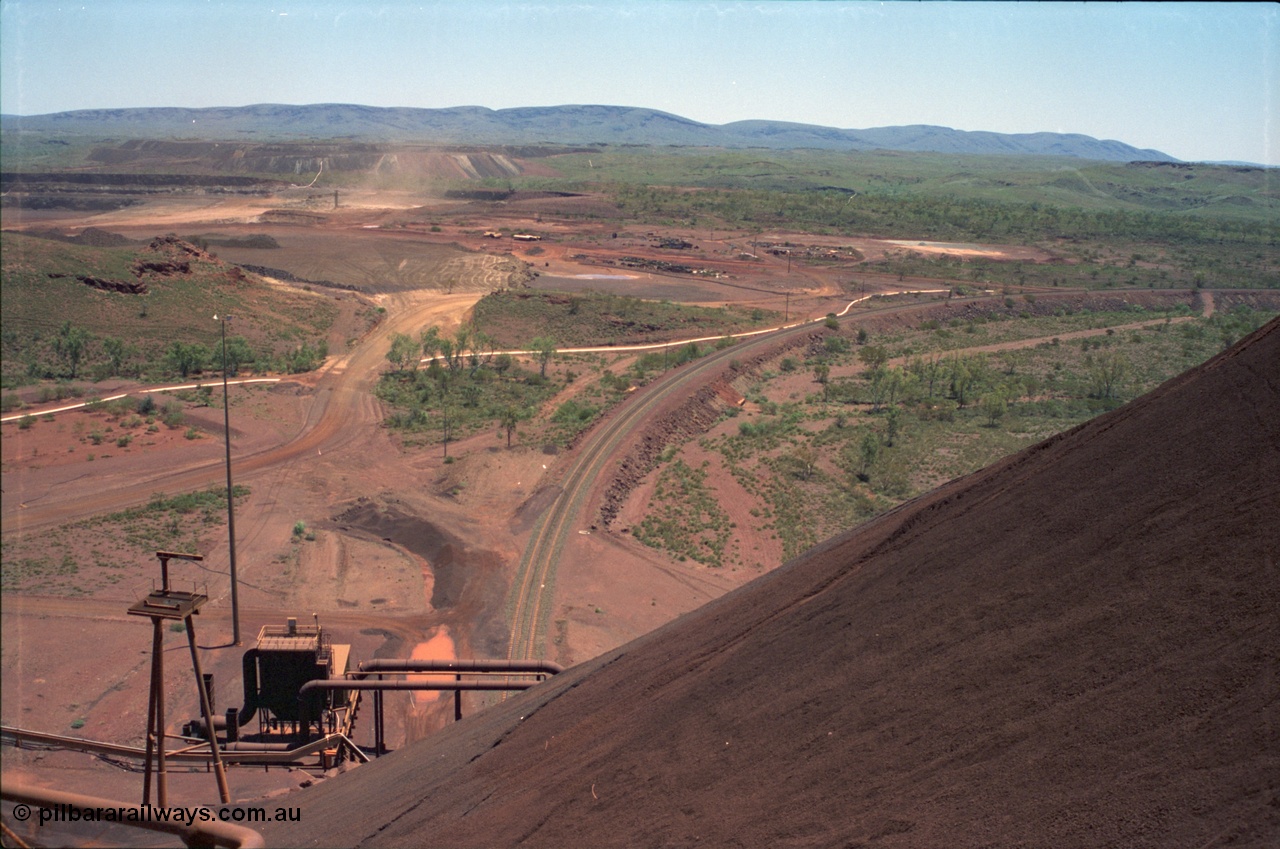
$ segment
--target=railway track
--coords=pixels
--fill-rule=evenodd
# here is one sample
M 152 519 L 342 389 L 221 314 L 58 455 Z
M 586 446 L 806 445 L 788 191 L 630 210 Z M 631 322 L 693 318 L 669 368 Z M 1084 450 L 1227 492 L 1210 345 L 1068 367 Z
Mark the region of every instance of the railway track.
M 717 351 L 663 376 L 616 409 L 601 426 L 589 434 L 565 476 L 561 491 L 536 523 L 517 570 L 506 612 L 512 624 L 508 660 L 542 659 L 555 585 L 556 568 L 560 555 L 595 481 L 622 442 L 644 424 L 654 411 L 673 396 L 703 384 L 732 359 L 742 357 L 745 352 L 777 344 L 789 338 L 811 332 L 817 326 L 816 322 L 788 328 Z
M 506 610 L 511 626 L 508 653 L 509 660 L 543 659 L 558 560 L 592 486 L 620 444 L 644 424 L 649 415 L 672 395 L 701 385 L 730 359 L 742 357 L 751 351 L 778 344 L 790 337 L 811 332 L 820 322 L 811 321 L 752 338 L 693 362 L 655 381 L 617 409 L 598 429 L 589 434 L 565 476 L 562 490 L 535 524 L 515 577 Z M 903 304 L 873 310 L 862 315 L 910 312 L 930 308 L 928 304 Z M 867 298 L 860 298 L 848 304 L 838 315 L 846 316 L 854 305 Z M 967 299 L 975 303 L 996 299 L 990 296 Z M 887 294 L 912 294 L 915 290 Z

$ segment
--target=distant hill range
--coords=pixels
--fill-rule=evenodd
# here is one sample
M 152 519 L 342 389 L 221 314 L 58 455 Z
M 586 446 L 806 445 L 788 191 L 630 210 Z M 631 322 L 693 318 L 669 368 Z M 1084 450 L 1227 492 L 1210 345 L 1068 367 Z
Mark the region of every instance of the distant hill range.
M 338 139 L 361 141 L 501 145 L 555 144 L 654 145 L 771 149 L 882 150 L 967 154 L 1048 155 L 1107 161 L 1179 161 L 1163 152 L 1077 134 L 1050 133 L 1010 134 L 963 131 L 938 126 L 918 125 L 864 129 L 843 129 L 788 122 L 749 120 L 720 125 L 707 124 L 652 109 L 593 105 L 492 109 L 471 106 L 441 109 L 389 108 L 339 104 L 293 105 L 264 104 L 221 108 L 152 108 L 83 110 L 31 116 L 0 115 L 0 126 L 5 132 L 24 131 L 137 138 L 188 138 L 268 141 Z

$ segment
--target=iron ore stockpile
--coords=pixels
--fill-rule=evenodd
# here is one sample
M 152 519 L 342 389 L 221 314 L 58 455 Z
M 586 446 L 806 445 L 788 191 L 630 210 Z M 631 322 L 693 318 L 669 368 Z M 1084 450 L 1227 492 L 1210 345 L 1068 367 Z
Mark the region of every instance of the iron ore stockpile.
M 667 626 L 416 744 L 290 797 L 303 808 L 302 825 L 265 833 L 270 844 L 404 846 L 1280 846 L 1280 324 L 1274 321 L 1223 354 L 1117 410 L 923 496 Z

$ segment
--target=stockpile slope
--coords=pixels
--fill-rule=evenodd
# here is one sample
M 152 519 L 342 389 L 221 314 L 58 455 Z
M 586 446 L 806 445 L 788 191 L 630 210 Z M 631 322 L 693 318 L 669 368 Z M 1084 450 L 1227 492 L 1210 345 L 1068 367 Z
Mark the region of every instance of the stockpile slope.
M 266 833 L 272 843 L 295 845 L 479 846 L 1156 846 L 1277 845 L 1280 826 L 1280 323 L 1273 322 L 1219 356 L 1120 409 L 904 505 L 863 528 L 829 541 L 733 594 L 429 739 L 292 797 L 304 809 L 301 827 Z

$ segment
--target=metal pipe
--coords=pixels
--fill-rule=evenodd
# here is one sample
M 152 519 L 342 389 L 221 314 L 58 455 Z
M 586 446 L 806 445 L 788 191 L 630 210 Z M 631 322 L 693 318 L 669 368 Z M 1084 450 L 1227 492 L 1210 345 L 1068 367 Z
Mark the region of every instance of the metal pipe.
M 176 821 L 154 821 L 150 819 L 153 809 L 148 805 L 133 805 L 115 800 L 33 786 L 7 778 L 0 790 L 0 797 L 8 801 L 27 804 L 38 808 L 55 809 L 59 806 L 80 811 L 115 809 L 127 812 L 120 824 L 142 829 L 176 835 L 189 847 L 229 847 L 233 849 L 265 849 L 266 844 L 261 834 L 250 828 L 216 820 L 206 822 L 196 819 L 189 825 Z
M 299 690 L 299 696 L 318 690 L 328 691 L 333 690 L 412 691 L 426 690 L 431 691 L 473 690 L 478 691 L 503 691 L 528 689 L 537 685 L 538 681 L 447 681 L 443 682 L 398 680 L 392 681 L 381 681 L 338 679 L 316 679 L 306 682 Z
M 242 743 L 227 747 L 226 758 L 235 763 L 264 765 L 292 763 L 302 757 L 318 753 L 336 743 L 341 747 L 345 746 L 361 762 L 368 762 L 368 756 L 345 735 L 339 732 L 334 732 L 309 743 L 297 747 L 277 750 L 273 746 L 286 744 L 264 744 Z
M 406 658 L 384 658 L 359 663 L 358 670 L 366 672 L 499 672 L 514 674 L 526 674 L 541 673 L 555 675 L 564 671 L 564 667 L 554 662 L 545 660 L 507 660 L 485 659 L 453 660 L 421 660 Z
M 382 692 L 389 690 L 427 691 L 454 691 L 454 721 L 461 720 L 461 690 L 483 690 L 504 692 L 525 689 L 565 670 L 559 664 L 545 660 L 474 659 L 422 660 L 410 658 L 384 658 L 359 663 L 357 671 L 349 672 L 347 679 L 329 679 L 337 683 L 323 688 L 332 690 L 353 689 L 371 689 L 374 693 L 374 750 L 380 756 L 385 750 L 385 736 Z M 364 680 L 371 675 L 376 675 L 379 682 L 389 673 L 410 674 L 452 673 L 455 680 L 451 683 L 403 681 L 394 682 L 397 686 L 366 687 L 353 685 Z M 489 677 L 536 676 L 535 681 L 467 682 L 462 679 L 464 674 L 483 675 L 487 673 Z
M 313 753 L 335 742 L 348 746 L 360 760 L 368 760 L 362 751 L 343 734 L 336 732 L 306 744 L 289 749 L 287 744 L 258 744 L 248 743 L 228 744 L 222 748 L 222 757 L 225 763 L 240 764 L 287 763 Z M 71 737 L 24 730 L 12 727 L 2 727 L 0 737 L 18 747 L 25 743 L 54 748 L 138 759 L 145 757 L 145 750 L 138 747 L 94 741 Z M 209 763 L 211 756 L 208 751 L 199 751 L 206 745 L 203 741 L 198 745 L 168 752 L 168 760 L 185 763 Z
M 257 660 L 260 651 L 255 647 L 246 651 L 242 657 L 242 673 L 244 696 L 245 701 L 237 716 L 238 726 L 243 727 L 251 721 L 259 709 L 257 698 L 261 688 L 261 684 L 259 680 Z

